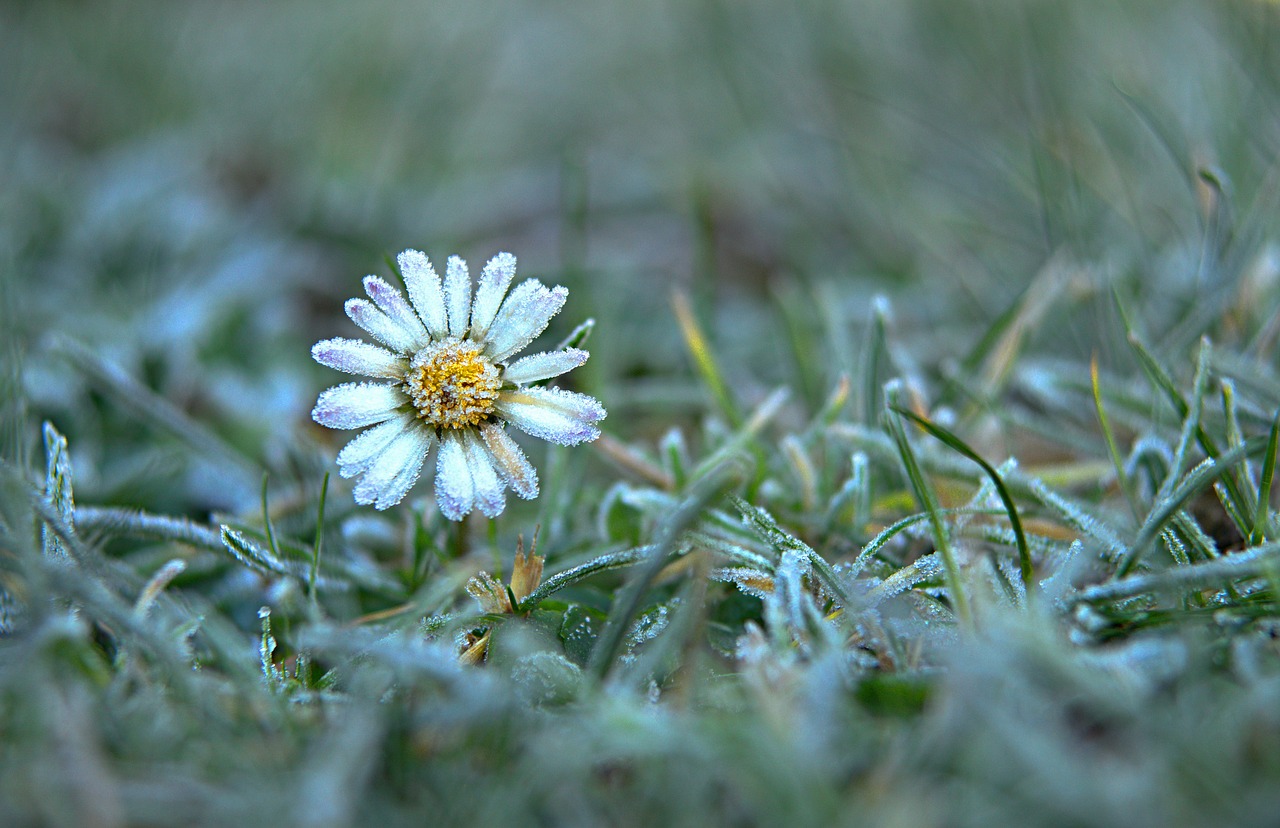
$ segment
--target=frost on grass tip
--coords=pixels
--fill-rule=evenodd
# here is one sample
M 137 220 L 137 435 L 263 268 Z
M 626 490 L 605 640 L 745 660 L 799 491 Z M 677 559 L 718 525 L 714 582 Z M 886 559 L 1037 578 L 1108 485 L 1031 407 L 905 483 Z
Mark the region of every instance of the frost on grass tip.
M 533 387 L 529 384 L 556 377 L 584 363 L 589 354 L 573 347 L 511 359 L 535 339 L 564 304 L 568 290 L 529 279 L 509 291 L 516 269 L 516 257 L 501 252 L 487 263 L 474 290 L 465 261 L 455 256 L 448 259 L 443 282 L 424 253 L 407 249 L 397 259 L 409 297 L 375 275 L 363 279 L 368 299 L 350 299 L 344 306 L 349 317 L 381 345 L 345 338 L 326 339 L 313 346 L 312 357 L 325 366 L 376 380 L 341 384 L 321 392 L 311 417 L 319 424 L 336 429 L 366 429 L 340 451 L 337 460 L 342 477 L 359 477 L 354 489 L 354 500 L 383 510 L 400 502 L 415 483 L 431 449 L 438 446 L 435 490 L 438 507 L 447 518 L 457 521 L 476 508 L 491 518 L 503 512 L 506 488 L 527 499 L 538 496 L 538 478 L 533 467 L 506 429 L 507 424 L 552 443 L 571 445 L 597 439 L 605 410 L 594 397 L 555 388 Z

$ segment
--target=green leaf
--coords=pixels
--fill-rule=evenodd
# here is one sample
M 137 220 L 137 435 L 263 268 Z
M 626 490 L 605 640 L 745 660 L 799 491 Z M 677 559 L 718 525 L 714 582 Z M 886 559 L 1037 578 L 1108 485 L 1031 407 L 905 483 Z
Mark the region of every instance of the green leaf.
M 558 635 L 564 647 L 566 655 L 579 666 L 586 666 L 589 662 L 605 617 L 599 610 L 576 603 L 570 605 L 564 610 Z
M 889 408 L 882 419 L 884 426 L 890 433 L 898 450 L 899 456 L 908 477 L 908 481 L 917 501 L 928 516 L 935 540 L 935 546 L 942 560 L 948 589 L 957 615 L 966 626 L 972 625 L 972 616 L 966 595 L 961 585 L 960 574 L 938 503 L 931 487 L 925 478 L 902 426 L 901 417 L 888 415 L 897 408 L 895 396 L 900 389 L 895 382 L 885 390 Z
M 558 351 L 570 348 L 584 348 L 594 329 L 596 323 L 593 318 L 589 318 L 574 328 L 554 349 Z
M 951 432 L 927 419 L 905 409 L 894 407 L 897 413 L 910 419 L 927 432 L 951 448 L 979 465 L 995 487 L 1011 523 L 1019 556 L 1020 572 L 1023 583 L 1029 593 L 1034 587 L 1034 570 L 1029 549 L 1019 513 L 999 472 L 958 437 Z
M 1252 530 L 1249 537 L 1249 545 L 1256 546 L 1264 540 L 1268 526 L 1270 510 L 1270 499 L 1276 464 L 1278 439 L 1280 435 L 1280 410 L 1278 410 L 1270 429 L 1259 487 L 1259 492 Z

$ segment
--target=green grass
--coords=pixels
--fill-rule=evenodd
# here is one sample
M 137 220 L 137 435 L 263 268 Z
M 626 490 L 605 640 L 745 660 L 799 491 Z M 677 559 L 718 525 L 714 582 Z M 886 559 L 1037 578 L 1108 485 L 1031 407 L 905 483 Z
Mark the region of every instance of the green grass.
M 1274 482 L 1280 414 L 1279 8 L 1270 3 L 1007 4 L 771 2 L 312 4 L 274 4 L 12 3 L 0 10 L 0 532 L 0 823 L 7 825 L 311 824 L 1178 825 L 1270 823 L 1280 804 L 1280 530 Z M 344 438 L 308 420 L 317 393 L 338 379 L 308 359 L 316 339 L 355 335 L 341 302 L 406 246 L 481 262 L 500 249 L 519 255 L 521 273 L 571 288 L 544 341 L 581 343 L 593 357 L 563 382 L 605 403 L 604 439 L 573 450 L 526 442 L 543 484 L 539 499 L 455 524 L 436 513 L 428 480 L 388 513 L 357 506 L 333 462 Z M 546 574 L 511 613 L 480 605 L 466 587 L 483 570 L 506 592 L 517 546 L 536 537 Z

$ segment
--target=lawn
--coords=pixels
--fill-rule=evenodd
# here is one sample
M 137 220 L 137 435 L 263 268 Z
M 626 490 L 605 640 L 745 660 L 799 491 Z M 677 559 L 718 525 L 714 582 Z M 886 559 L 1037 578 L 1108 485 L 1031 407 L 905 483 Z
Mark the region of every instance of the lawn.
M 304 2 L 24 2 L 0 5 L 0 825 L 636 825 L 1273 825 L 1280 810 L 1280 514 L 1274 485 L 1280 410 L 1280 5 L 1268 2 L 1101 3 L 836 0 Z

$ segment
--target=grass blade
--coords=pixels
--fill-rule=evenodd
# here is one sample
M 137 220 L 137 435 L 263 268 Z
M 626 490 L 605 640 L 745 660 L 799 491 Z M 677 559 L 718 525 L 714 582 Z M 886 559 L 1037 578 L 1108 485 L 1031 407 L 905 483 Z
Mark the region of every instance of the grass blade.
M 261 494 L 261 505 L 266 536 L 270 550 L 277 559 L 281 557 L 280 547 L 277 543 L 273 525 L 270 515 L 268 500 L 268 476 L 265 472 L 262 479 Z
M 1259 485 L 1259 492 L 1252 530 L 1249 536 L 1249 546 L 1256 546 L 1262 542 L 1267 532 L 1270 512 L 1270 498 L 1276 463 L 1278 438 L 1280 438 L 1280 411 L 1279 409 L 1270 429 L 1262 473 Z
M 1117 485 L 1125 497 L 1135 520 L 1139 518 L 1139 513 L 1136 498 L 1124 469 L 1123 459 L 1120 453 L 1103 404 L 1100 386 L 1097 356 L 1093 354 L 1090 363 L 1090 373 L 1092 393 L 1099 422 L 1117 478 Z
M 919 513 L 902 518 L 885 528 L 866 544 L 846 570 L 846 577 L 851 578 L 856 577 L 865 566 L 867 561 L 878 552 L 891 540 L 902 531 L 930 517 L 927 513 Z M 960 508 L 962 509 L 940 509 L 941 514 L 948 516 L 959 515 L 994 515 L 1005 514 L 1005 510 Z
M 882 385 L 879 379 L 879 367 L 887 348 L 886 344 L 888 319 L 890 311 L 887 299 L 878 296 L 873 302 L 871 317 L 859 361 L 861 408 L 862 422 L 868 426 L 874 425 L 881 410 L 880 396 Z
M 578 325 L 560 342 L 556 346 L 554 350 L 559 351 L 571 348 L 584 348 L 592 333 L 596 324 L 594 318 L 589 318 Z
M 1010 494 L 999 472 L 952 432 L 911 411 L 896 407 L 892 410 L 912 421 L 927 432 L 951 448 L 979 465 L 995 487 L 1011 523 L 1019 556 L 1020 573 L 1024 585 L 1030 593 L 1034 586 L 1034 568 L 1021 519 Z
M 1183 589 L 1198 586 L 1210 586 L 1224 581 L 1267 576 L 1274 567 L 1280 551 L 1280 543 L 1273 542 L 1237 554 L 1190 566 L 1173 568 L 1157 573 L 1137 575 L 1083 589 L 1075 596 L 1075 601 L 1091 603 L 1122 600 L 1161 590 Z
M 318 504 L 315 537 L 312 559 L 312 564 L 308 580 L 308 585 L 310 597 L 313 607 L 316 606 L 316 583 L 318 574 L 323 543 L 325 509 L 330 476 L 327 471 L 323 478 Z
M 1185 421 L 1190 414 L 1190 407 L 1183 397 L 1169 374 L 1154 356 L 1135 330 L 1117 296 L 1116 302 L 1125 326 L 1128 342 L 1154 387 L 1164 395 L 1179 418 Z M 1232 476 L 1227 476 L 1221 479 L 1229 500 L 1228 513 L 1234 516 L 1248 514 L 1249 510 L 1243 507 L 1247 502 Z M 1194 429 L 1195 438 L 1205 453 L 1211 458 L 1218 459 L 1222 453 L 1210 435 L 1197 423 Z M 1238 523 L 1238 528 L 1242 535 L 1247 535 L 1249 527 Z
M 841 606 L 849 606 L 850 598 L 841 581 L 829 563 L 813 549 L 798 538 L 785 531 L 767 511 L 736 497 L 731 497 L 733 502 L 749 525 L 781 555 L 790 552 L 795 552 L 807 559 L 810 565 L 831 593 L 841 602 Z
M 1141 528 L 1135 540 L 1118 567 L 1116 577 L 1123 577 L 1131 570 L 1153 541 L 1163 530 L 1164 524 L 1177 513 L 1188 500 L 1208 485 L 1225 476 L 1237 462 L 1263 447 L 1264 443 L 1260 438 L 1254 438 L 1242 445 L 1225 453 L 1217 459 L 1210 458 L 1188 474 L 1183 480 L 1148 517 Z
M 672 297 L 672 306 L 688 349 L 698 371 L 721 411 L 733 428 L 742 426 L 743 416 L 730 393 L 711 348 L 694 314 L 687 295 L 677 290 Z
M 931 487 L 924 476 L 908 440 L 900 418 L 888 414 L 898 411 L 897 400 L 901 390 L 899 382 L 895 381 L 888 384 L 885 389 L 886 400 L 890 407 L 883 418 L 883 425 L 890 433 L 896 445 L 910 485 L 916 498 L 924 512 L 928 514 L 937 550 L 943 562 L 944 574 L 957 616 L 965 626 L 972 626 L 973 619 L 967 596 L 962 588 L 960 574 L 938 503 Z
M 49 504 L 70 529 L 74 533 L 74 510 L 73 477 L 67 440 L 51 423 L 46 421 L 42 427 L 46 453 L 46 477 L 44 494 Z M 64 543 L 47 525 L 41 529 L 45 554 L 56 559 L 65 560 L 69 557 Z
M 1203 410 L 1203 401 L 1207 386 L 1210 346 L 1207 340 L 1202 340 L 1196 373 L 1193 382 L 1192 400 L 1186 407 L 1183 424 L 1170 466 L 1156 496 L 1157 501 L 1162 500 L 1182 476 L 1187 467 L 1188 459 L 1195 433 L 1201 431 L 1201 417 Z
M 727 466 L 697 482 L 690 493 L 668 518 L 662 527 L 657 541 L 639 562 L 640 566 L 620 592 L 591 657 L 591 671 L 602 680 L 611 672 L 632 620 L 637 616 L 646 592 L 673 552 L 683 530 L 701 514 L 707 502 L 729 483 L 732 476 L 732 466 Z

